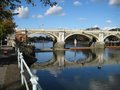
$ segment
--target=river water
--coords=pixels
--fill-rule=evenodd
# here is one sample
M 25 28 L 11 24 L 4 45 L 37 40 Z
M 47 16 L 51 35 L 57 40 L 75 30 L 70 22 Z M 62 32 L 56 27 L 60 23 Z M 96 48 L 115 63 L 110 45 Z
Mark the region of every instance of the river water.
M 119 52 L 120 54 L 120 49 L 114 49 L 104 48 L 106 49 L 101 49 L 83 50 L 68 50 L 64 51 L 48 52 L 37 52 L 36 55 L 37 60 L 36 64 L 37 65 L 32 68 L 31 67 L 32 72 L 38 76 L 39 78 L 39 82 L 43 90 L 120 90 L 120 57 Z M 36 48 L 50 48 L 52 47 L 52 43 L 50 42 L 46 42 L 44 45 L 39 43 L 36 43 Z M 67 45 L 70 46 L 72 45 Z

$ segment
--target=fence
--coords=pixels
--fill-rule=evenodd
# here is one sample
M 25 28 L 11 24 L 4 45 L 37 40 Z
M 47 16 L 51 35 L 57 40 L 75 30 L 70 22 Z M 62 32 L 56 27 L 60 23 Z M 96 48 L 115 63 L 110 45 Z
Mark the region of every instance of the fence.
M 23 57 L 22 52 L 21 53 L 18 47 L 17 52 L 18 57 L 17 55 L 18 61 L 18 68 L 20 68 L 21 80 L 21 84 L 24 85 L 25 85 L 26 89 L 26 90 L 30 90 L 30 85 L 28 84 L 28 80 L 26 79 L 27 77 L 26 78 L 25 73 L 29 73 L 28 74 L 30 78 L 29 81 L 30 81 L 32 86 L 32 90 L 42 90 L 42 89 L 38 82 L 38 77 L 32 74 L 31 70 L 30 69 L 26 63 Z

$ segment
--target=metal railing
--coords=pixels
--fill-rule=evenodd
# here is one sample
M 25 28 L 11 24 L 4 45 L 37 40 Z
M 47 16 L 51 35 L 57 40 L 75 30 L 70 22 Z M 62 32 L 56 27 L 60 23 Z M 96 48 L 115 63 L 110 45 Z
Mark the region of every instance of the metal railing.
M 22 52 L 21 53 L 18 47 L 17 52 L 18 66 L 19 69 L 20 67 L 21 80 L 21 84 L 24 85 L 25 85 L 26 89 L 26 90 L 30 90 L 30 87 L 28 86 L 30 86 L 27 81 L 30 81 L 32 85 L 32 90 L 42 90 L 42 89 L 38 82 L 38 77 L 32 74 L 31 70 L 30 69 L 26 63 L 23 57 Z M 24 73 L 28 73 L 28 74 L 30 78 L 29 80 L 25 79 L 27 78 Z

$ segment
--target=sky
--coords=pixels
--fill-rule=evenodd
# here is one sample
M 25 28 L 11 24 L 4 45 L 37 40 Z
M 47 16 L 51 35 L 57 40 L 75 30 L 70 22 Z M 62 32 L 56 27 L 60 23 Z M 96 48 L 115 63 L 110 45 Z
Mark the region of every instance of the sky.
M 102 29 L 106 29 L 120 27 L 120 0 L 55 0 L 59 3 L 57 5 L 52 7 L 48 6 L 46 6 L 46 7 L 41 4 L 39 0 L 34 0 L 34 1 L 36 4 L 37 5 L 33 7 L 32 5 L 25 3 L 27 2 L 22 2 L 22 6 L 16 9 L 14 12 L 18 12 L 19 14 L 13 17 L 16 23 L 18 26 L 17 28 L 35 29 L 44 28 L 55 28 L 74 29 L 84 29 L 92 27 L 99 27 Z

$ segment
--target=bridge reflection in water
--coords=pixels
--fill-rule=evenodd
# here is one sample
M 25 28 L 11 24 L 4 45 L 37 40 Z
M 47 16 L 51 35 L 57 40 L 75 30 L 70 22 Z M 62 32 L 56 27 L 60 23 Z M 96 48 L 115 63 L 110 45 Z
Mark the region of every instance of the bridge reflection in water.
M 40 83 L 43 89 L 44 90 L 112 90 L 115 88 L 116 90 L 120 90 L 119 86 L 120 80 L 120 58 L 119 60 L 120 56 L 119 57 L 120 50 L 116 49 L 111 49 L 105 48 L 107 49 L 101 49 L 83 50 L 73 50 L 63 51 L 47 52 L 42 53 L 41 56 L 45 54 L 46 55 L 46 56 L 44 59 L 49 57 L 49 59 L 45 61 L 42 61 L 43 58 L 41 59 L 38 58 L 38 61 L 34 64 L 32 68 L 31 68 L 35 74 L 39 76 Z M 39 53 L 37 54 L 36 52 L 36 55 L 40 55 Z M 46 54 L 44 53 L 48 53 Z

